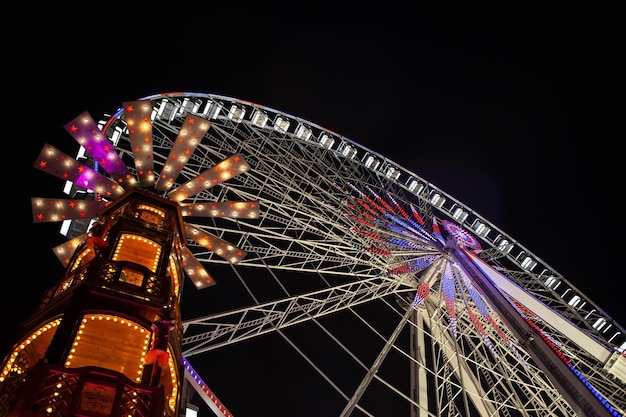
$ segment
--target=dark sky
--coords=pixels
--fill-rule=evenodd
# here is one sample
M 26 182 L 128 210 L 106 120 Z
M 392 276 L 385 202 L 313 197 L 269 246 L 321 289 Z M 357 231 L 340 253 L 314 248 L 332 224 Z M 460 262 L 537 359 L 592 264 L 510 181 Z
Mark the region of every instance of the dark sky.
M 468 205 L 539 256 L 622 324 L 626 324 L 622 298 L 624 217 L 623 158 L 620 145 L 624 138 L 624 5 L 620 2 L 599 2 L 532 7 L 526 2 L 501 4 L 392 7 L 342 11 L 311 5 L 271 6 L 217 6 L 211 1 L 200 7 L 171 4 L 161 12 L 152 11 L 154 3 L 146 2 L 145 9 L 110 2 L 99 12 L 82 12 L 51 5 L 28 11 L 21 5 L 8 6 L 2 13 L 4 93 L 4 147 L 8 145 L 5 199 L 14 203 L 4 213 L 10 236 L 18 235 L 17 248 L 11 242 L 7 260 L 20 253 L 20 266 L 8 267 L 0 286 L 19 305 L 3 304 L 2 313 L 12 327 L 28 317 L 38 299 L 64 272 L 50 248 L 63 241 L 52 225 L 31 226 L 30 196 L 60 197 L 60 183 L 43 179 L 31 168 L 45 141 L 71 154 L 77 148 L 62 126 L 85 110 L 96 116 L 116 110 L 123 102 L 167 91 L 190 91 L 219 94 L 244 99 L 293 114 L 341 134 L 399 163 Z M 46 265 L 45 273 L 27 269 Z

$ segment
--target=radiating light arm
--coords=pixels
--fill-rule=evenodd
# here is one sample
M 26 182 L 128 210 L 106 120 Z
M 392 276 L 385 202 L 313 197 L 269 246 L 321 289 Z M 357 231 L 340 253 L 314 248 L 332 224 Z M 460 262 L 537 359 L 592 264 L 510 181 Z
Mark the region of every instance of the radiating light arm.
M 181 202 L 181 212 L 184 217 L 214 217 L 237 218 L 250 218 L 255 219 L 259 217 L 259 201 L 225 201 L 223 202 L 211 202 L 187 204 Z
M 93 191 L 111 200 L 120 196 L 124 193 L 124 189 L 114 181 L 98 173 L 88 166 L 83 164 L 49 144 L 45 144 L 34 165 L 38 169 L 57 177 L 74 183 L 79 187 Z
M 187 275 L 191 280 L 196 288 L 199 289 L 205 288 L 216 284 L 216 282 L 197 259 L 191 251 L 185 246 L 182 249 L 182 265 Z
M 76 249 L 87 239 L 88 235 L 87 233 L 76 237 L 61 244 L 54 247 L 53 251 L 61 263 L 65 266 L 69 265 L 69 263 Z
M 212 251 L 212 252 L 226 260 L 232 264 L 236 264 L 242 260 L 247 254 L 245 251 L 218 237 L 188 224 L 185 225 L 186 236 L 205 248 Z
M 129 173 L 128 168 L 121 159 L 113 145 L 98 127 L 92 116 L 88 112 L 84 112 L 69 122 L 64 126 L 65 130 L 84 148 L 86 153 L 93 158 L 96 163 L 105 171 L 114 177 L 125 177 Z
M 56 199 L 50 198 L 32 197 L 31 201 L 33 216 L 33 222 L 57 222 L 66 220 L 89 219 L 96 217 L 99 210 L 106 205 L 106 201 L 94 200 L 70 199 Z
M 236 176 L 249 170 L 250 167 L 239 152 L 225 159 L 213 167 L 202 172 L 194 178 L 184 183 L 179 187 L 169 192 L 168 197 L 175 201 L 180 202 L 205 190 L 222 183 Z
M 161 171 L 160 176 L 155 187 L 157 190 L 164 191 L 169 190 L 187 162 L 199 144 L 211 125 L 211 122 L 194 115 L 188 114 L 168 155 L 166 162 Z
M 148 187 L 154 185 L 155 181 L 153 153 L 152 122 L 151 117 L 153 110 L 151 100 L 140 100 L 138 101 L 123 102 L 124 112 L 124 116 L 128 127 L 129 139 L 131 145 L 139 182 L 142 187 Z

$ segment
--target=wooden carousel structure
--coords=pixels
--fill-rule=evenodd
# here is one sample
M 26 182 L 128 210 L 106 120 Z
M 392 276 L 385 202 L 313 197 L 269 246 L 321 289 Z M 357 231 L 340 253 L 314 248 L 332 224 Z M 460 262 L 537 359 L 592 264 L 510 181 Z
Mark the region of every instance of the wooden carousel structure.
M 86 237 L 68 260 L 65 274 L 59 282 L 45 294 L 35 312 L 21 327 L 21 334 L 0 364 L 0 417 L 27 416 L 99 416 L 142 417 L 177 416 L 180 412 L 184 374 L 181 350 L 182 328 L 179 304 L 182 288 L 181 250 L 185 241 L 185 230 L 179 205 L 173 201 L 139 189 L 132 189 L 100 209 L 97 218 Z

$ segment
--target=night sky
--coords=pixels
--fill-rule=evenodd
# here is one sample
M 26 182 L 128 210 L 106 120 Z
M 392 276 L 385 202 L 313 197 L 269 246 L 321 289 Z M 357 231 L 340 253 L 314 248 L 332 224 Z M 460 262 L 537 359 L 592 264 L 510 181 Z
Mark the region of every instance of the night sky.
M 527 2 L 501 4 L 393 7 L 365 9 L 351 13 L 309 5 L 243 7 L 208 4 L 201 7 L 183 5 L 161 12 L 112 2 L 94 14 L 49 6 L 34 11 L 12 4 L 2 14 L 4 93 L 5 200 L 5 246 L 7 266 L 0 288 L 14 302 L 1 305 L 10 332 L 29 316 L 40 296 L 60 278 L 64 270 L 50 249 L 64 240 L 54 225 L 32 225 L 30 203 L 31 196 L 61 197 L 61 181 L 45 178 L 32 165 L 45 142 L 73 155 L 77 147 L 62 126 L 87 109 L 95 117 L 119 109 L 121 103 L 161 92 L 183 91 L 211 93 L 244 99 L 295 115 L 336 132 L 395 161 L 474 209 L 550 265 L 624 326 L 626 322 L 622 297 L 624 216 L 623 160 L 620 144 L 624 139 L 624 4 L 615 1 L 531 7 Z M 2 338 L 3 350 L 13 340 Z

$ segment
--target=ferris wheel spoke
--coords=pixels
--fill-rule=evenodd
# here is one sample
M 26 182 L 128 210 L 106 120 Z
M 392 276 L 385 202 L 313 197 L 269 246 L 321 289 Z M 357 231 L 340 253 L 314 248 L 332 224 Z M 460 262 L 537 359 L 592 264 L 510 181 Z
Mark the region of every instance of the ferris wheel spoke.
M 188 357 L 229 344 L 264 334 L 323 316 L 386 296 L 390 294 L 395 294 L 402 291 L 394 280 L 383 280 L 379 278 L 370 278 L 338 286 L 239 309 L 227 312 L 187 320 L 183 322 L 186 334 L 183 338 L 184 355 Z

